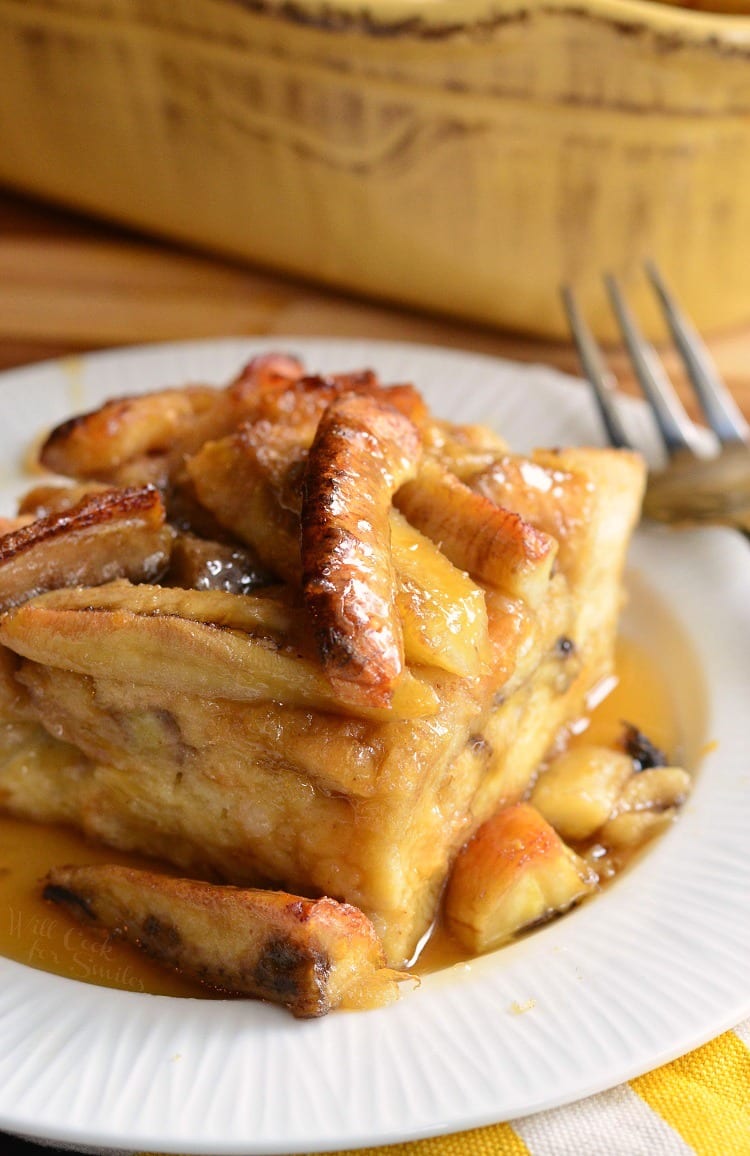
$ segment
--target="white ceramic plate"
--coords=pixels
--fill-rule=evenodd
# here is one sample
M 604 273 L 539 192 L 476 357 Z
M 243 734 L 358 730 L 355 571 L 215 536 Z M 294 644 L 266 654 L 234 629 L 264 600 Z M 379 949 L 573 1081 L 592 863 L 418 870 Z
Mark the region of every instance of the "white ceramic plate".
M 307 1152 L 416 1138 L 517 1117 L 613 1086 L 698 1045 L 749 1014 L 750 906 L 750 779 L 747 756 L 750 657 L 750 551 L 741 539 L 726 531 L 676 532 L 641 531 L 633 545 L 630 578 L 633 600 L 626 626 L 647 643 L 674 685 L 691 755 L 708 739 L 713 743 L 700 768 L 695 793 L 679 823 L 599 898 L 512 947 L 429 978 L 393 1007 L 369 1013 L 337 1013 L 317 1022 L 299 1022 L 280 1009 L 253 1002 L 182 1000 L 101 989 L 0 960 L 0 1129 L 78 1146 L 204 1153 Z M 441 415 L 494 423 L 519 450 L 542 444 L 602 442 L 597 419 L 584 386 L 542 367 L 520 367 L 485 357 L 407 345 L 283 339 L 272 345 L 300 352 L 311 369 L 377 368 L 385 379 L 414 381 Z M 198 380 L 225 383 L 250 354 L 273 343 L 230 340 L 117 351 L 9 372 L 0 381 L 0 446 L 8 471 L 1 494 L 4 512 L 27 482 L 17 476 L 27 446 L 39 430 L 112 395 Z M 640 407 L 629 412 L 644 437 L 649 426 Z

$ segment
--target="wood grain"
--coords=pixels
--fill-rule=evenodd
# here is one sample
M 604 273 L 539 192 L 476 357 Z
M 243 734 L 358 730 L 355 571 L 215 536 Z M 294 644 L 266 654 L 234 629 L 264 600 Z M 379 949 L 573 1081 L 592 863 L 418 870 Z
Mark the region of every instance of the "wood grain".
M 189 251 L 51 207 L 30 202 L 9 192 L 0 192 L 0 368 L 8 368 L 53 356 L 143 342 L 243 335 L 319 335 L 415 341 L 491 354 L 526 362 L 541 362 L 578 374 L 577 358 L 571 345 L 548 343 L 468 325 L 454 319 L 424 316 L 392 305 L 369 302 L 200 253 Z M 718 366 L 746 415 L 750 418 L 750 329 L 711 337 L 709 344 Z M 697 411 L 674 353 L 666 343 L 660 352 L 690 413 Z M 621 349 L 608 350 L 609 362 L 625 392 L 639 393 Z

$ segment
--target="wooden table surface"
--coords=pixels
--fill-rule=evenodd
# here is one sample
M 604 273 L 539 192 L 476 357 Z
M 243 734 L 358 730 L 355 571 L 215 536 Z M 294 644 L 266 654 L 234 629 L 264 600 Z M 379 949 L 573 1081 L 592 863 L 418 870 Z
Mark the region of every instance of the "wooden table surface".
M 569 345 L 546 343 L 346 297 L 309 285 L 147 238 L 0 190 L 0 369 L 70 353 L 143 342 L 243 335 L 312 335 L 410 340 L 550 364 L 577 374 L 577 355 Z M 750 418 L 750 322 L 746 330 L 710 336 L 709 345 L 720 369 L 746 415 Z M 664 360 L 691 412 L 696 411 L 673 352 L 665 345 Z M 610 360 L 625 391 L 638 393 L 621 352 L 613 349 Z

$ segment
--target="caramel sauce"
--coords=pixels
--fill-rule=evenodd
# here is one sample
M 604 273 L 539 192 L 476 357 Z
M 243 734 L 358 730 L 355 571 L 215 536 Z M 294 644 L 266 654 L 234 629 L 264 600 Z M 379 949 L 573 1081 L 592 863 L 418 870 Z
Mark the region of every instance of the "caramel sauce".
M 615 745 L 621 735 L 623 722 L 633 723 L 673 760 L 681 760 L 684 741 L 676 710 L 671 685 L 660 668 L 639 644 L 621 639 L 617 646 L 615 664 L 616 675 L 614 685 L 571 736 L 571 745 L 582 742 L 607 746 Z
M 176 996 L 208 996 L 210 992 L 147 958 L 129 944 L 78 924 L 63 912 L 42 898 L 42 880 L 52 865 L 114 863 L 153 868 L 144 858 L 117 852 L 89 841 L 70 829 L 0 816 L 0 955 L 45 971 L 111 988 Z
M 73 831 L 0 816 L 0 954 L 35 968 L 106 987 L 182 997 L 210 997 L 212 992 L 149 960 L 124 941 L 81 926 L 42 898 L 42 879 L 54 864 L 117 863 L 154 868 L 141 857 L 120 853 L 93 843 Z M 613 744 L 620 732 L 623 719 L 634 723 L 673 758 L 680 755 L 684 737 L 669 682 L 655 665 L 648 649 L 636 643 L 620 641 L 617 653 L 616 674 L 609 692 L 582 723 L 580 733 L 572 736 L 571 741 Z M 425 974 L 467 959 L 467 954 L 438 926 L 422 952 L 414 971 Z

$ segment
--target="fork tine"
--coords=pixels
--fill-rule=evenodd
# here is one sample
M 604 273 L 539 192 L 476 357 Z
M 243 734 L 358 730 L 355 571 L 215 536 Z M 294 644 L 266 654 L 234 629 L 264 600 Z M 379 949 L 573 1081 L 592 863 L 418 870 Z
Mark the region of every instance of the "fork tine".
M 653 347 L 642 334 L 627 304 L 617 281 L 613 276 L 608 274 L 603 278 L 635 373 L 653 412 L 668 454 L 686 450 L 695 453 L 698 441 L 696 428 L 686 413 Z
M 646 260 L 645 265 L 646 271 L 659 300 L 675 345 L 681 356 L 688 376 L 694 388 L 709 425 L 721 443 L 750 443 L 750 429 L 741 412 L 720 377 L 705 346 L 692 325 L 682 312 L 665 283 L 658 268 L 652 260 Z
M 589 328 L 582 317 L 572 290 L 568 286 L 563 286 L 561 293 L 568 321 L 585 375 L 593 390 L 610 443 L 615 447 L 628 449 L 632 448 L 621 420 L 615 401 L 615 396 L 618 386 L 616 378 L 606 365 L 600 349 Z

